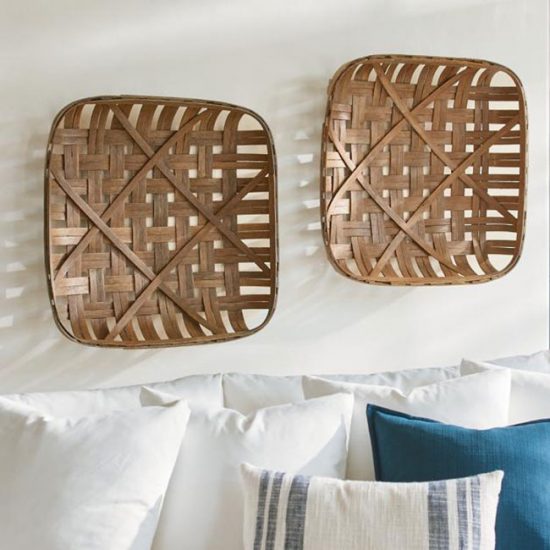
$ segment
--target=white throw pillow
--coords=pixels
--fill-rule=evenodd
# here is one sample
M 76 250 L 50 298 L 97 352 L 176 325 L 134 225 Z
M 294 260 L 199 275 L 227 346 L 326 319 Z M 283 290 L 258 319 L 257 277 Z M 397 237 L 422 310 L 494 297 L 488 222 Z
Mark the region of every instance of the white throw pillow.
M 242 471 L 245 500 L 244 535 L 244 550 L 397 550 L 420 550 L 433 549 L 458 550 L 474 548 L 478 550 L 495 550 L 495 521 L 503 473 L 499 471 L 461 479 L 418 483 L 395 483 L 343 481 L 318 477 L 308 477 L 264 470 L 244 464 Z
M 343 392 L 348 392 L 354 395 L 355 401 L 350 439 L 347 478 L 357 480 L 375 480 L 372 452 L 365 407 L 370 403 L 400 412 L 470 428 L 490 428 L 507 424 L 510 392 L 510 375 L 508 370 L 500 369 L 445 381 L 416 388 L 407 394 L 391 387 L 330 381 L 312 377 L 304 377 L 304 389 L 306 397 L 311 398 Z
M 223 374 L 223 382 L 225 407 L 236 410 L 244 414 L 248 414 L 262 408 L 289 403 L 296 403 L 305 399 L 302 384 L 302 376 L 277 376 L 237 373 Z M 409 391 L 416 387 L 460 376 L 459 366 L 453 367 L 414 369 L 390 372 L 343 375 L 339 374 L 331 375 L 318 375 L 319 378 L 331 380 L 378 385 L 385 385 L 398 388 L 404 391 Z
M 513 425 L 534 420 L 550 418 L 550 373 L 546 373 L 514 369 L 510 371 L 512 380 L 508 422 Z M 510 370 L 503 367 L 499 367 L 493 364 L 476 362 L 464 359 L 461 365 L 462 373 L 467 374 L 501 369 Z
M 485 361 L 488 363 L 509 368 L 550 373 L 550 350 L 543 350 L 532 354 L 513 356 Z
M 104 414 L 118 410 L 122 410 L 140 407 L 140 395 L 143 385 L 103 389 L 12 394 L 0 396 L 2 398 L 30 406 L 43 414 L 50 414 L 56 416 L 85 416 L 93 414 Z M 186 400 L 191 405 L 219 407 L 223 405 L 222 375 L 193 375 L 171 381 L 147 384 L 148 387 L 161 391 L 167 392 Z
M 142 407 L 127 411 L 77 418 L 59 418 L 41 415 L 28 407 L 0 398 L 0 547 L 11 550 L 149 550 L 153 539 L 163 499 L 179 450 L 189 416 L 189 408 L 185 402 L 178 402 L 166 407 Z
M 184 548 L 195 550 L 242 550 L 242 525 L 243 499 L 240 484 L 240 465 L 244 462 L 252 462 L 266 468 L 278 469 L 310 475 L 322 475 L 332 477 L 345 477 L 348 432 L 353 406 L 353 398 L 349 395 L 334 395 L 297 404 L 265 408 L 248 417 L 229 409 L 207 410 L 193 410 L 182 447 L 166 497 L 166 505 L 159 523 L 159 531 L 153 547 L 158 550 L 180 550 Z M 144 390 L 143 395 L 146 404 L 168 403 L 174 396 Z
M 316 377 L 330 380 L 353 383 L 388 386 L 399 389 L 404 392 L 408 392 L 417 387 L 456 378 L 460 376 L 460 371 L 459 366 L 449 366 L 451 367 L 422 368 L 364 374 L 351 374 L 319 375 Z
M 238 373 L 223 374 L 224 403 L 226 408 L 233 409 L 244 414 L 250 414 L 259 409 L 274 406 L 290 403 L 296 403 L 304 399 L 301 376 L 278 376 Z

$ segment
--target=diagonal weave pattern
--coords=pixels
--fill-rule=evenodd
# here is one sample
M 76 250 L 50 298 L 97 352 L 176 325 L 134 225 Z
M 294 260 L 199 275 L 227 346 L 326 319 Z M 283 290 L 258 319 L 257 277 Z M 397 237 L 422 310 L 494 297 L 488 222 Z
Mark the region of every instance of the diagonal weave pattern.
M 487 281 L 506 274 L 518 261 L 522 247 L 525 213 L 526 173 L 526 107 L 521 83 L 515 74 L 505 67 L 484 61 L 404 56 L 369 56 L 344 65 L 331 81 L 323 136 L 321 198 L 321 216 L 325 243 L 330 261 L 341 274 L 359 281 L 377 284 L 455 284 Z
M 276 187 L 275 156 L 270 130 L 259 116 L 244 108 L 213 102 L 164 98 L 108 97 L 80 100 L 66 107 L 55 119 L 49 141 L 46 172 L 46 252 L 49 289 L 55 321 L 65 335 L 78 342 L 100 346 L 141 347 L 178 345 L 227 340 L 254 333 L 266 324 L 274 311 L 277 289 Z

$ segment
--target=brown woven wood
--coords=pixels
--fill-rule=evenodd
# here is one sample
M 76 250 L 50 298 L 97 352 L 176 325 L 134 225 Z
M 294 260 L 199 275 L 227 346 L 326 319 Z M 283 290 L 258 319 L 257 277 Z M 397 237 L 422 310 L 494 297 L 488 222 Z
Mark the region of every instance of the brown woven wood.
M 217 102 L 166 98 L 122 97 L 101 97 L 80 100 L 64 108 L 54 121 L 48 147 L 45 190 L 46 214 L 46 263 L 51 302 L 56 323 L 65 335 L 76 341 L 97 346 L 136 347 L 168 346 L 229 340 L 251 334 L 266 325 L 274 311 L 277 289 L 276 177 L 274 144 L 268 127 L 260 117 L 247 109 Z
M 321 214 L 325 244 L 330 261 L 340 274 L 365 283 L 400 285 L 411 284 L 453 284 L 483 282 L 502 276 L 516 264 L 521 254 L 525 215 L 527 127 L 524 94 L 518 77 L 505 67 L 487 61 L 390 55 L 375 55 L 352 61 L 339 69 L 330 85 L 321 159 Z

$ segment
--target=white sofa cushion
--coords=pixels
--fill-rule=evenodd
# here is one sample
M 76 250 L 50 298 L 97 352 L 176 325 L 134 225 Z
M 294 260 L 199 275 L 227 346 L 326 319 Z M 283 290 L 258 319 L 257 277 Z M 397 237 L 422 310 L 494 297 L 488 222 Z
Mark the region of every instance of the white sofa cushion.
M 460 479 L 419 483 L 393 483 L 346 481 L 316 477 L 308 477 L 264 470 L 244 464 L 242 471 L 245 499 L 244 550 L 285 550 L 292 549 L 315 550 L 408 550 L 431 549 L 460 550 L 467 548 L 482 550 L 495 550 L 495 522 L 503 473 L 499 471 Z
M 56 416 L 84 416 L 94 414 L 103 414 L 114 411 L 140 407 L 140 400 L 141 385 L 104 389 L 7 394 L 0 397 L 32 407 L 44 414 L 50 414 Z M 171 381 L 147 384 L 150 388 L 167 392 L 186 400 L 192 406 L 196 405 L 204 407 L 219 407 L 223 405 L 222 375 L 193 375 Z
M 550 373 L 511 369 L 511 391 L 508 422 L 512 425 L 535 420 L 550 418 Z M 490 363 L 477 362 L 464 359 L 461 365 L 462 372 L 466 375 L 473 373 L 501 369 L 506 369 Z
M 391 387 L 332 381 L 311 377 L 304 377 L 304 389 L 306 397 L 311 398 L 335 393 L 348 392 L 354 395 L 355 401 L 350 440 L 347 477 L 354 480 L 375 480 L 373 459 L 366 415 L 366 408 L 369 403 L 400 412 L 432 419 L 465 427 L 484 429 L 507 424 L 510 393 L 510 374 L 508 369 L 496 369 L 491 371 L 475 374 L 415 388 L 408 394 Z
M 242 550 L 242 526 L 243 500 L 240 483 L 240 465 L 246 461 L 271 469 L 277 469 L 304 474 L 341 478 L 345 475 L 348 436 L 353 404 L 353 396 L 340 394 L 306 401 L 296 404 L 278 406 L 262 409 L 248 416 L 229 409 L 207 410 L 193 410 L 166 498 L 166 505 L 163 512 L 154 546 L 155 550 L 180 550 L 185 547 L 194 550 Z M 174 397 L 163 393 L 143 391 L 146 404 L 169 403 Z
M 0 397 L 0 546 L 12 550 L 149 550 L 155 531 L 164 494 L 176 460 L 189 415 L 187 403 L 179 402 L 167 407 L 143 407 L 113 413 L 73 418 L 44 416 L 28 407 Z
M 303 376 L 277 376 L 257 374 L 229 373 L 223 376 L 225 407 L 239 411 L 245 415 L 261 408 L 289 403 L 297 403 L 305 398 L 302 383 Z M 416 369 L 388 372 L 366 374 L 332 375 L 319 375 L 318 378 L 348 382 L 391 386 L 407 392 L 416 387 L 460 376 L 460 370 L 458 366 L 452 367 Z

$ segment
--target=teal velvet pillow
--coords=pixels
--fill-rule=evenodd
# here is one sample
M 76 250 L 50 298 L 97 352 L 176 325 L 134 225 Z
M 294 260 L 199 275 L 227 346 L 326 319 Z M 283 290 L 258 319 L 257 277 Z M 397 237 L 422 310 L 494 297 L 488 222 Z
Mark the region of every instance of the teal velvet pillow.
M 465 477 L 502 469 L 505 473 L 498 507 L 496 531 L 498 550 L 550 550 L 550 419 L 531 422 L 507 427 L 484 430 L 469 429 L 403 414 L 376 406 L 368 405 L 367 413 L 377 480 L 395 482 L 418 482 Z

